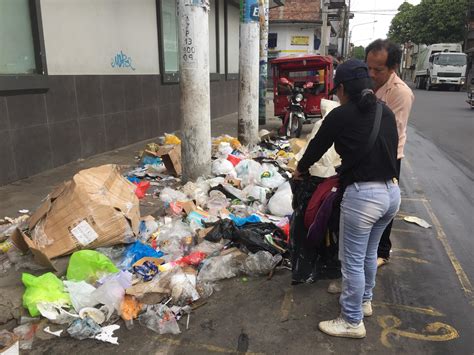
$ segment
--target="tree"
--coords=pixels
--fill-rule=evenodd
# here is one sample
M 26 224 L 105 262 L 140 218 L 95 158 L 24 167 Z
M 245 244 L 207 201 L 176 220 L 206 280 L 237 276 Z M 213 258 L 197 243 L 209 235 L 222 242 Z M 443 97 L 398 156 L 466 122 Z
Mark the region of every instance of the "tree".
M 352 57 L 360 60 L 364 60 L 365 58 L 365 48 L 362 46 L 357 46 L 353 48 L 353 50 Z
M 395 42 L 400 43 L 410 42 L 428 44 L 444 42 L 461 42 L 464 40 L 466 21 L 466 16 L 469 0 L 422 0 L 418 5 L 414 6 L 405 2 L 398 8 L 399 12 L 393 19 L 389 30 L 388 37 Z

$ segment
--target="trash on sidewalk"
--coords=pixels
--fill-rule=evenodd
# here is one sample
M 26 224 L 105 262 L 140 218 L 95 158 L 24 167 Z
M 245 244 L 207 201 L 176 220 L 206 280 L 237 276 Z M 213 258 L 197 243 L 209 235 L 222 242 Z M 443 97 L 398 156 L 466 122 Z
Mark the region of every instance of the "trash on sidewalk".
M 160 141 L 168 145 L 149 143 L 137 159 L 137 166 L 121 173 L 116 165 L 107 165 L 81 171 L 71 180 L 53 191 L 28 221 L 29 230 L 24 224 L 2 229 L 11 231 L 4 248 L 32 252 L 38 262 L 49 265 L 55 257 L 70 254 L 65 281 L 50 273 L 38 277 L 23 273 L 23 281 L 26 287 L 23 303 L 32 316 L 43 315 L 48 323 L 65 324 L 69 336 L 80 340 L 97 339 L 118 345 L 118 339 L 112 334 L 120 326 L 113 323 L 121 321 L 129 330 L 138 323 L 160 334 L 177 334 L 181 332 L 178 322 L 183 317 L 188 330 L 191 310 L 219 289 L 218 280 L 246 275 L 245 280 L 262 275 L 272 275 L 279 264 L 289 257 L 289 216 L 292 212 L 292 194 L 288 181 L 288 164 L 295 154 L 290 149 L 302 144 L 280 139 L 267 132 L 263 141 L 256 147 L 244 147 L 235 137 L 223 136 L 213 139 L 212 175 L 201 177 L 182 186 L 178 177 L 181 173 L 180 140 L 169 134 Z M 141 219 L 139 196 L 142 206 L 155 201 L 160 209 Z M 133 184 L 155 187 L 153 193 L 145 193 Z
M 414 216 L 406 216 L 405 218 L 404 216 L 404 221 L 416 224 L 424 228 L 430 228 L 431 226 L 428 222 L 418 217 Z
M 0 330 L 0 354 L 3 355 L 18 355 L 19 353 L 19 339 L 17 335 L 6 330 Z

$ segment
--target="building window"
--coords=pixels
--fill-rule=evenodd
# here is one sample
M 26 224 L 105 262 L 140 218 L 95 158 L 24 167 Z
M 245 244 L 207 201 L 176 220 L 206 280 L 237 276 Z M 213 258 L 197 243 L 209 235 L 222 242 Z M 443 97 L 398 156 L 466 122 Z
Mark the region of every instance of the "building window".
M 226 78 L 230 80 L 238 79 L 239 67 L 239 54 L 240 10 L 238 3 L 235 3 L 229 0 L 226 0 L 225 15 L 225 34 L 226 40 L 225 44 L 226 48 Z
M 277 42 L 278 34 L 276 33 L 269 33 L 268 36 L 268 48 L 270 48 L 272 49 L 277 47 Z
M 177 15 L 176 0 L 163 0 L 161 1 L 157 0 L 157 7 L 159 10 L 159 18 L 158 23 L 162 24 L 159 32 L 160 42 L 160 70 L 164 82 L 177 82 L 179 79 L 178 73 L 179 69 L 178 21 Z
M 41 14 L 39 0 L 0 0 L 0 41 L 1 45 L 0 58 L 0 91 L 12 91 L 26 89 L 39 89 L 46 88 L 46 65 L 41 20 Z

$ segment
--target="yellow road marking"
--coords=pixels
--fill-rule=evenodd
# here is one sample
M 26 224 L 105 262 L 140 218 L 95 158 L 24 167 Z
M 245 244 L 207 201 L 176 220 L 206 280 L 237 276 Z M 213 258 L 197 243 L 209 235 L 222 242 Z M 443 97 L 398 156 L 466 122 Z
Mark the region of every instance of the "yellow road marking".
M 241 354 L 241 352 L 234 350 L 216 346 L 208 344 L 204 344 L 185 341 L 177 340 L 179 339 L 163 338 L 160 337 L 156 339 L 161 343 L 165 343 L 169 345 L 178 346 L 189 347 L 201 350 L 218 353 L 235 354 Z M 246 352 L 245 355 L 262 355 L 265 353 L 253 352 Z
M 449 243 L 446 235 L 436 215 L 435 215 L 431 206 L 428 202 L 423 202 L 424 205 L 432 221 L 437 233 L 437 237 L 440 241 L 444 248 L 449 258 L 459 280 L 462 288 L 465 293 L 470 299 L 470 303 L 474 306 L 473 294 L 473 290 L 472 285 L 469 279 L 463 269 L 460 263 L 454 253 Z
M 412 254 L 417 254 L 418 252 L 416 250 L 412 249 L 395 248 L 392 248 L 392 251 L 397 252 L 402 252 Z
M 447 341 L 459 338 L 459 335 L 455 328 L 445 323 L 437 322 L 427 324 L 421 333 L 417 333 L 398 329 L 402 324 L 401 320 L 394 316 L 389 315 L 387 316 L 380 316 L 376 318 L 379 324 L 383 329 L 381 335 L 381 341 L 384 346 L 391 348 L 388 336 L 392 334 L 396 336 L 404 337 L 417 340 L 430 341 Z
M 398 259 L 402 259 L 411 261 L 417 263 L 424 264 L 428 264 L 429 262 L 429 261 L 422 259 L 414 257 L 407 257 L 394 255 L 390 258 Z
M 288 320 L 292 304 L 292 296 L 293 298 L 292 292 L 292 288 L 288 288 L 285 292 L 284 298 L 281 305 L 280 312 L 281 313 L 280 320 L 282 322 L 284 322 Z
M 442 313 L 435 309 L 431 307 L 425 308 L 405 305 L 395 304 L 390 303 L 386 302 L 372 302 L 372 305 L 376 307 L 385 307 L 397 309 L 416 313 L 429 315 L 432 316 L 444 316 L 446 315 Z
M 424 231 L 418 230 L 403 229 L 397 228 L 392 228 L 392 231 L 401 233 L 416 234 L 427 234 L 423 232 Z

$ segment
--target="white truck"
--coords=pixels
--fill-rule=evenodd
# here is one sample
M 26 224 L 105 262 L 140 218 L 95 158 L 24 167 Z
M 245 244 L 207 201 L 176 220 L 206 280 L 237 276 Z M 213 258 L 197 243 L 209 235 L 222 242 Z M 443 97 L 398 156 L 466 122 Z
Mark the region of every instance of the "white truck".
M 430 45 L 423 49 L 419 52 L 415 69 L 415 80 L 416 88 L 430 90 L 435 87 L 452 87 L 458 92 L 465 82 L 467 59 L 466 55 L 462 51 L 462 45 L 457 43 L 439 43 Z

